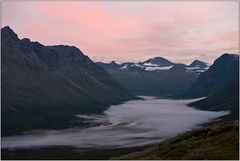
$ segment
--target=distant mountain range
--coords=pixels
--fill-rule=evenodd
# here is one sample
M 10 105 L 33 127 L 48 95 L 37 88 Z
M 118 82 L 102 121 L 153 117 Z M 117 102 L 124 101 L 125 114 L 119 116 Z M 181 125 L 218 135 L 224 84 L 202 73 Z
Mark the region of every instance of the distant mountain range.
M 70 126 L 75 123 L 73 114 L 80 113 L 100 113 L 110 105 L 125 101 L 134 97 L 128 91 L 124 89 L 112 78 L 110 74 L 98 66 L 77 48 L 73 46 L 66 46 L 62 45 L 54 46 L 45 46 L 37 42 L 32 42 L 26 38 L 20 40 L 11 28 L 5 27 L 1 29 L 1 61 L 2 73 L 1 77 L 2 85 L 2 136 L 17 133 L 24 130 L 39 128 L 56 128 Z
M 183 98 L 197 98 L 207 96 L 215 93 L 219 91 L 223 88 L 230 82 L 238 77 L 239 73 L 238 66 L 239 68 L 239 55 L 235 54 L 231 54 L 225 53 L 213 62 L 214 64 L 210 66 L 206 63 L 198 60 L 195 60 L 189 65 L 174 63 L 166 59 L 161 57 L 157 57 L 149 59 L 143 62 L 135 63 L 130 62 L 126 63 L 118 64 L 116 62 L 106 63 L 97 62 L 96 64 L 102 67 L 108 71 L 121 85 L 130 91 L 135 94 L 152 95 L 156 95 L 172 97 Z
M 207 70 L 209 67 L 209 65 L 207 63 L 197 60 L 194 61 L 188 66 L 184 64 L 174 63 L 164 58 L 160 57 L 155 57 L 142 62 L 135 63 L 131 62 L 128 62 L 120 64 L 115 63 L 117 62 L 112 61 L 111 63 L 107 63 L 97 62 L 96 64 L 102 67 L 108 71 L 118 71 L 137 72 L 159 72 L 163 71 L 176 72 L 190 72 L 198 74 L 200 74 Z
M 111 63 L 107 63 L 97 62 L 96 64 L 101 67 L 108 71 L 115 79 L 117 81 L 124 87 L 134 94 L 139 95 L 155 95 L 171 97 L 182 93 L 187 91 L 198 77 L 198 76 L 209 68 L 209 66 L 207 63 L 197 60 L 194 61 L 188 66 L 184 64 L 174 63 L 164 58 L 160 57 L 156 57 L 147 60 L 143 62 L 134 63 L 130 62 L 119 64 L 113 61 Z

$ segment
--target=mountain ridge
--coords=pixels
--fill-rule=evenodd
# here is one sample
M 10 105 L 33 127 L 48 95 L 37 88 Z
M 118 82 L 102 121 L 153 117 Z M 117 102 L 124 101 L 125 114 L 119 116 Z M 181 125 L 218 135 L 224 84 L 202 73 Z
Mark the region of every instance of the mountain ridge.
M 198 74 L 200 74 L 206 71 L 209 67 L 210 66 L 206 63 L 198 60 L 194 60 L 190 65 L 188 65 L 181 63 L 174 63 L 162 57 L 154 57 L 142 62 L 132 63 L 134 62 L 128 62 L 117 64 L 115 64 L 113 68 L 112 63 L 113 61 L 110 63 L 96 62 L 96 64 L 104 68 L 105 70 L 110 71 L 119 71 L 138 72 L 152 72 L 169 71 L 173 71 L 190 72 Z M 182 69 L 178 70 L 179 66 Z
M 76 119 L 73 114 L 80 113 L 100 113 L 110 105 L 119 103 L 134 98 L 128 91 L 123 88 L 113 79 L 109 73 L 97 65 L 77 48 L 73 46 L 63 45 L 45 46 L 37 42 L 32 42 L 26 38 L 20 40 L 17 35 L 10 27 L 4 27 L 1 31 L 2 69 L 2 136 L 12 134 L 16 134 L 25 130 L 39 128 L 62 128 L 67 126 L 71 126 Z
M 235 54 L 231 54 L 225 53 L 215 60 L 213 64 L 207 71 L 200 75 L 196 82 L 195 82 L 185 95 L 187 96 L 185 97 L 201 97 L 210 95 L 220 90 L 230 82 L 235 79 L 239 76 L 239 55 Z

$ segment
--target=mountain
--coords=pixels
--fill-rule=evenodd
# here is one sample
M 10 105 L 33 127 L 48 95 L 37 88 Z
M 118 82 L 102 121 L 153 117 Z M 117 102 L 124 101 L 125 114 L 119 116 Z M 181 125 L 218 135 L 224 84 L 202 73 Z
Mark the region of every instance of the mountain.
M 210 66 L 206 63 L 198 60 L 194 60 L 188 67 L 186 67 L 187 70 L 195 73 L 200 74 L 206 71 L 209 67 Z
M 180 72 L 185 73 L 183 72 L 188 72 L 187 67 L 185 64 L 174 64 L 170 69 L 170 71 L 175 72 Z
M 191 67 L 208 67 L 207 63 L 197 60 L 195 60 L 188 66 Z
M 193 73 L 184 73 L 163 71 L 155 72 L 141 72 L 113 71 L 109 71 L 109 72 L 112 76 L 116 80 L 125 88 L 129 90 L 132 94 L 137 95 L 145 95 L 160 96 L 171 97 L 176 95 L 187 91 L 198 77 L 199 76 Z
M 155 57 L 142 62 L 135 63 L 133 62 L 129 62 L 118 64 L 113 66 L 112 63 L 105 63 L 97 62 L 96 64 L 102 67 L 108 71 L 115 79 L 115 80 L 132 93 L 136 95 L 152 95 L 165 96 L 170 97 L 178 95 L 187 91 L 197 79 L 199 75 L 208 69 L 207 63 L 202 62 L 198 61 L 194 61 L 190 66 L 183 64 L 174 63 L 164 58 L 160 57 Z
M 174 64 L 175 63 L 173 63 L 170 61 L 164 58 L 160 57 L 156 57 L 149 59 L 143 62 L 142 64 L 145 65 L 149 65 L 152 66 L 150 65 L 155 66 L 170 66 Z
M 209 67 L 209 66 L 207 63 L 196 60 L 188 66 L 184 64 L 182 64 L 174 63 L 164 58 L 160 57 L 155 57 L 145 61 L 136 63 L 130 62 L 128 62 L 120 64 L 112 63 L 114 62 L 108 63 L 96 62 L 96 64 L 104 68 L 105 70 L 110 71 L 115 71 L 136 72 L 134 73 L 141 72 L 159 72 L 163 71 L 176 72 L 183 72 L 194 73 L 198 75 L 206 71 Z
M 60 128 L 75 124 L 81 124 L 74 116 L 74 114 L 81 113 L 100 113 L 110 105 L 125 101 L 133 97 L 130 93 L 121 87 L 111 76 L 107 71 L 98 66 L 77 48 L 73 46 L 60 45 L 54 46 L 45 46 L 37 42 L 32 42 L 27 38 L 20 40 L 11 28 L 5 27 L 1 29 L 1 49 L 2 53 L 1 57 L 2 77 L 1 81 L 2 89 L 2 136 L 19 133 L 24 130 L 44 128 Z
M 230 114 L 226 116 L 222 117 L 226 120 L 226 119 L 230 120 L 239 119 L 239 79 L 237 78 L 226 85 L 223 89 L 216 93 L 208 97 L 203 99 L 189 104 L 189 106 L 197 108 L 201 110 L 222 111 L 230 111 Z
M 98 62 L 96 63 L 97 65 L 102 67 L 103 68 L 108 71 L 111 70 L 116 70 L 120 68 L 122 66 L 118 64 L 114 61 L 110 62 L 112 63 L 106 63 Z
M 233 54 L 229 54 L 225 53 L 217 59 L 215 60 L 213 65 L 205 72 L 201 74 L 197 80 L 188 91 L 186 94 L 187 97 L 201 97 L 210 95 L 215 93 L 219 91 L 224 88 L 227 84 L 236 79 L 239 77 L 239 55 Z

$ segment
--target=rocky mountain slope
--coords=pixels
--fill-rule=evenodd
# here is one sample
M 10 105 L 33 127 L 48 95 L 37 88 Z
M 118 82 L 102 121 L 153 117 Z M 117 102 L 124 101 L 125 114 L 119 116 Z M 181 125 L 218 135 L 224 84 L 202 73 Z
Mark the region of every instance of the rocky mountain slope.
M 37 42 L 32 42 L 27 38 L 20 40 L 13 30 L 8 27 L 4 27 L 1 31 L 1 45 L 2 55 L 1 59 L 2 73 L 2 135 L 8 135 L 18 133 L 21 131 L 36 128 L 57 128 L 66 126 L 72 123 L 75 117 L 72 115 L 78 113 L 98 113 L 104 110 L 108 105 L 131 99 L 132 95 L 124 89 L 112 78 L 110 74 L 94 63 L 77 48 L 73 46 L 66 46 L 62 45 L 54 46 L 45 46 Z

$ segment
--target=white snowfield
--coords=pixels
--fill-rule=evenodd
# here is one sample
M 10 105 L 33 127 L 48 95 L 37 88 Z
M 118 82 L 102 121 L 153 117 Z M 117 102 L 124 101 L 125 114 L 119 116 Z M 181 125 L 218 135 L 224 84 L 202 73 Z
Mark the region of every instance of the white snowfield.
M 186 67 L 187 70 L 196 70 L 201 68 L 198 66 L 194 67 Z
M 139 64 L 135 64 L 136 67 L 144 68 L 145 67 Z
M 127 69 L 127 65 L 125 65 L 119 69 L 123 70 Z
M 158 67 L 160 65 L 157 64 L 147 63 L 142 64 L 145 66 L 153 66 Z
M 209 67 L 202 68 L 198 66 L 194 67 L 186 67 L 187 70 L 192 71 L 199 73 L 205 72 L 208 68 L 209 70 Z
M 169 66 L 165 66 L 161 67 L 157 66 L 158 67 L 147 67 L 146 66 L 145 71 L 149 71 L 162 70 L 167 70 L 171 69 L 173 65 Z

